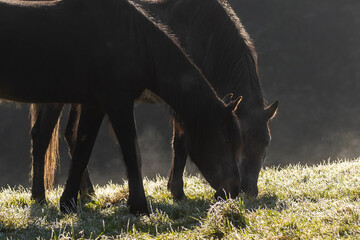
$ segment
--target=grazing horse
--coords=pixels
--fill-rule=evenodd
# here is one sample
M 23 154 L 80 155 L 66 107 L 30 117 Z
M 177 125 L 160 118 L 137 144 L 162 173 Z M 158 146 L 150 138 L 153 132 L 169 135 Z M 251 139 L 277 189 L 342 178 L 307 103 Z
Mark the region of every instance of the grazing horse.
M 241 190 L 252 195 L 258 195 L 257 182 L 261 166 L 271 139 L 269 125 L 270 120 L 275 116 L 278 106 L 278 101 L 265 108 L 261 86 L 258 75 L 257 56 L 253 43 L 239 19 L 225 0 L 165 0 L 161 1 L 141 0 L 132 0 L 148 10 L 155 22 L 167 24 L 179 40 L 181 45 L 199 67 L 220 96 L 230 100 L 232 96 L 245 96 L 236 113 L 242 125 L 243 149 L 242 159 L 240 162 Z M 180 124 L 174 124 L 174 130 L 173 145 L 174 153 L 168 186 L 175 198 L 180 199 L 184 197 L 182 177 L 188 152 L 183 132 L 175 128 Z M 34 164 L 36 158 L 41 159 L 35 162 L 40 162 L 44 157 L 51 133 L 60 113 L 53 113 L 55 106 L 48 105 L 40 110 L 45 112 L 42 118 L 38 119 L 42 123 L 36 125 L 32 132 L 40 132 L 40 127 L 46 130 L 48 134 L 37 134 L 33 137 L 33 141 L 42 143 L 42 153 L 39 158 L 34 153 Z M 77 118 L 71 117 L 65 133 L 66 138 L 70 143 L 76 134 L 76 130 L 72 133 L 71 129 L 76 129 Z M 93 192 L 92 185 L 87 172 L 83 174 L 82 190 L 85 194 Z M 41 184 L 33 184 L 33 196 L 34 196 L 34 189 L 41 188 L 44 193 L 44 183 Z M 36 178 L 43 181 L 44 175 L 34 176 L 34 183 Z M 75 110 L 80 108 L 72 108 L 70 116 L 76 116 Z M 39 198 L 44 200 L 44 194 Z M 39 142 L 39 138 L 44 140 Z
M 216 190 L 217 196 L 236 196 L 240 190 L 240 181 L 238 161 L 241 151 L 241 138 L 239 121 L 234 113 L 237 109 L 240 99 L 225 106 L 199 70 L 186 56 L 179 46 L 175 38 L 166 33 L 166 29 L 151 22 L 146 12 L 128 0 L 69 0 L 46 2 L 27 2 L 0 0 L 0 31 L 3 35 L 0 39 L 0 98 L 12 101 L 35 103 L 82 103 L 82 110 L 78 125 L 77 136 L 72 154 L 73 159 L 65 188 L 60 200 L 60 209 L 64 212 L 75 209 L 82 174 L 86 167 L 96 135 L 88 133 L 96 126 L 100 126 L 103 116 L 107 114 L 123 153 L 123 157 L 127 170 L 129 185 L 129 203 L 131 213 L 147 213 L 148 211 L 141 175 L 141 162 L 136 133 L 133 111 L 134 102 L 147 89 L 172 108 L 175 116 L 180 119 L 185 133 L 189 154 L 211 186 Z
M 234 97 L 243 96 L 243 100 L 236 113 L 240 121 L 243 140 L 243 152 L 240 164 L 241 190 L 246 193 L 256 196 L 258 192 L 257 184 L 259 173 L 267 151 L 271 138 L 269 126 L 269 121 L 275 116 L 278 106 L 278 102 L 273 103 L 269 107 L 265 107 L 258 73 L 257 54 L 252 40 L 246 31 L 240 20 L 226 0 L 164 0 L 160 1 L 144 0 L 133 0 L 152 13 L 152 17 L 158 22 L 164 22 L 175 33 L 181 45 L 201 70 L 220 97 L 230 100 Z M 184 197 L 182 177 L 188 152 L 185 138 L 181 131 L 177 131 L 174 123 L 173 146 L 174 153 L 168 186 L 176 200 Z

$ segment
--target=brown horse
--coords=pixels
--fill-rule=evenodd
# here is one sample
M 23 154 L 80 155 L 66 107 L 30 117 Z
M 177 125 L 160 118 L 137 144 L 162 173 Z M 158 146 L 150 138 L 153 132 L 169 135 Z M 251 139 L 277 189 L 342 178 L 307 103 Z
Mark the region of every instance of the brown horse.
M 96 135 L 86 134 L 100 124 L 104 115 L 108 115 L 121 148 L 126 166 L 129 183 L 129 202 L 131 212 L 148 212 L 141 174 L 141 163 L 134 121 L 133 110 L 134 101 L 147 89 L 171 107 L 182 122 L 191 158 L 198 166 L 200 170 L 220 197 L 225 193 L 235 196 L 240 192 L 240 179 L 238 167 L 238 160 L 241 148 L 241 139 L 238 119 L 233 113 L 238 105 L 238 101 L 226 106 L 219 98 L 199 70 L 195 67 L 178 46 L 175 38 L 169 36 L 165 30 L 151 22 L 144 11 L 128 0 L 68 0 L 48 2 L 25 2 L 0 0 L 0 54 L 0 98 L 14 101 L 36 103 L 82 103 L 82 115 L 79 120 L 76 143 L 72 153 L 73 159 L 68 179 L 60 201 L 61 211 L 74 210 L 82 174 L 88 163 L 88 158 Z M 93 121 L 83 121 L 88 118 Z
M 257 182 L 261 166 L 265 158 L 267 149 L 270 143 L 271 138 L 269 126 L 269 121 L 275 116 L 278 106 L 278 101 L 268 107 L 265 107 L 258 73 L 257 56 L 253 42 L 236 14 L 226 0 L 164 0 L 160 1 L 144 0 L 133 0 L 149 10 L 157 22 L 163 22 L 169 26 L 178 38 L 181 44 L 209 81 L 220 97 L 230 100 L 234 97 L 243 96 L 243 101 L 236 113 L 241 123 L 243 142 L 243 152 L 240 164 L 241 190 L 254 196 L 258 194 Z M 175 198 L 180 199 L 184 197 L 182 177 L 188 153 L 184 136 L 174 128 L 173 148 L 174 153 L 168 186 Z
M 265 107 L 257 68 L 257 55 L 252 41 L 239 19 L 225 0 L 165 0 L 161 1 L 141 0 L 133 0 L 149 11 L 156 22 L 167 24 L 178 37 L 181 44 L 194 61 L 201 69 L 203 73 L 214 87 L 220 96 L 224 97 L 228 93 L 233 93 L 233 96 L 244 96 L 244 100 L 236 113 L 240 120 L 242 126 L 243 148 L 242 160 L 240 161 L 241 173 L 241 190 L 256 196 L 258 192 L 257 183 L 259 172 L 271 139 L 269 127 L 269 122 L 277 112 L 278 101 L 268 107 Z M 178 132 L 175 127 L 180 125 L 174 123 L 174 132 L 173 145 L 174 153 L 168 186 L 175 198 L 181 200 L 184 196 L 182 175 L 188 153 L 183 135 Z M 41 109 L 49 114 L 42 114 L 41 123 L 37 125 L 33 132 L 41 132 L 40 127 L 49 133 L 33 135 L 33 141 L 41 142 L 42 153 L 39 158 L 34 153 L 34 164 L 36 158 L 42 159 L 49 142 L 51 132 L 60 113 L 53 113 L 53 107 L 49 105 Z M 87 171 L 83 176 L 82 191 L 85 195 L 94 191 Z M 76 118 L 72 117 L 69 122 L 65 135 L 70 144 L 76 133 L 71 131 L 76 125 Z M 43 184 L 33 184 L 33 197 L 34 189 L 41 188 L 43 193 Z M 53 160 L 49 160 L 49 165 L 53 166 Z M 33 179 L 43 179 L 43 175 Z M 76 116 L 75 110 L 70 116 Z M 227 99 L 231 99 L 231 95 L 227 95 Z M 45 198 L 44 194 L 39 199 Z

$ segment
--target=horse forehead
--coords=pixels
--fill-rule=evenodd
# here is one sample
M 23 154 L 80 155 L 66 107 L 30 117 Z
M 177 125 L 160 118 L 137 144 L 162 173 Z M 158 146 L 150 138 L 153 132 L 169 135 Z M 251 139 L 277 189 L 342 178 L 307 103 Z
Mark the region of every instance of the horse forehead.
M 270 137 L 270 133 L 269 131 L 267 122 L 265 118 L 259 115 L 250 115 L 240 118 L 241 130 L 243 135 L 248 138 L 258 138 L 259 140 L 268 141 Z
M 248 111 L 243 113 L 242 113 L 239 115 L 238 116 L 242 128 L 246 128 L 250 129 L 254 128 L 265 127 L 267 126 L 267 122 L 265 118 L 264 117 L 264 113 L 259 111 Z

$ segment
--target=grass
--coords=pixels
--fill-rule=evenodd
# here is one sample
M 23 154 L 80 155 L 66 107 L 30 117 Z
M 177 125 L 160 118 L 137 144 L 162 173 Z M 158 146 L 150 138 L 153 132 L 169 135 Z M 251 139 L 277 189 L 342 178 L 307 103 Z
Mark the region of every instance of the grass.
M 159 177 L 153 180 L 143 179 L 151 212 L 150 216 L 134 216 L 130 214 L 126 205 L 127 185 L 119 185 L 110 183 L 103 187 L 96 187 L 96 196 L 90 201 L 81 204 L 77 214 L 64 215 L 60 213 L 58 203 L 62 188 L 60 187 L 48 193 L 48 205 L 35 204 L 30 198 L 30 189 L 20 188 L 15 189 L 7 188 L 0 190 L 0 239 L 223 239 L 262 239 L 275 240 L 298 239 L 360 239 L 360 159 L 349 161 L 339 161 L 335 163 L 324 163 L 313 167 L 294 165 L 283 168 L 272 167 L 263 169 L 260 174 L 259 185 L 260 192 L 258 197 L 254 198 L 243 195 L 236 199 L 217 202 L 213 199 L 214 190 L 199 176 L 185 176 L 185 189 L 188 199 L 180 202 L 174 202 L 166 188 L 167 179 Z

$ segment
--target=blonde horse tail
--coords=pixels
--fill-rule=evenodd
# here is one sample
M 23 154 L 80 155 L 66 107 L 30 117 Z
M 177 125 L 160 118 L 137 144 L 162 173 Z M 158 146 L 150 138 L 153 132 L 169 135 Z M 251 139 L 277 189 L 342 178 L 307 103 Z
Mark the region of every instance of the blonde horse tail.
M 60 160 L 59 153 L 59 127 L 60 117 L 59 117 L 55 126 L 53 130 L 51 138 L 45 154 L 44 161 L 44 179 L 45 189 L 50 190 L 53 188 L 55 173 L 56 169 L 59 164 Z M 31 124 L 31 128 L 33 129 L 39 115 L 39 113 L 43 105 L 39 104 L 31 104 L 30 108 Z M 31 179 L 33 176 L 33 165 L 30 175 Z M 32 141 L 32 147 L 34 144 Z M 34 156 L 32 159 L 34 160 Z M 32 151 L 33 154 L 33 148 Z
M 55 126 L 45 155 L 44 172 L 44 176 L 45 188 L 50 191 L 53 187 L 54 180 L 55 174 L 56 169 L 60 162 L 59 151 L 59 125 L 60 119 L 59 117 Z

